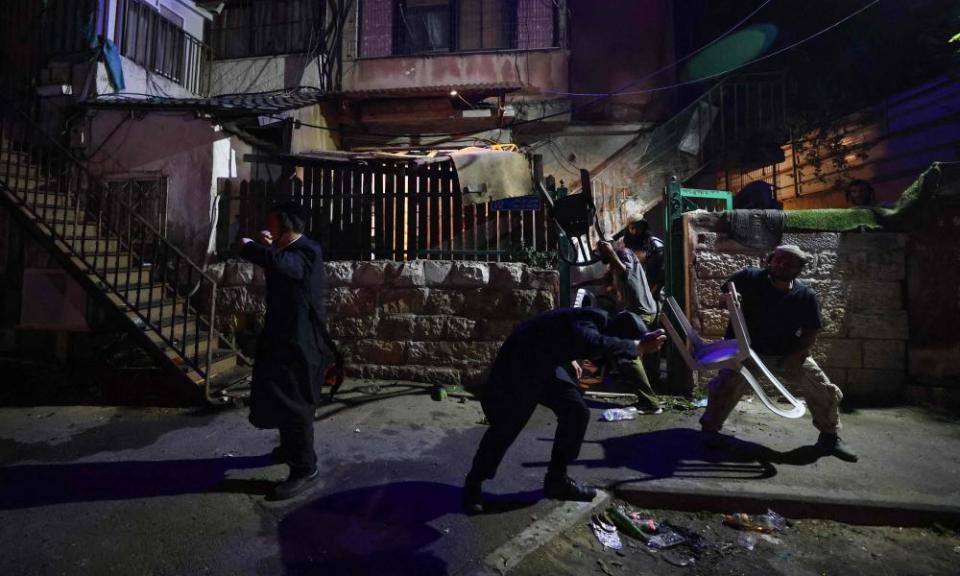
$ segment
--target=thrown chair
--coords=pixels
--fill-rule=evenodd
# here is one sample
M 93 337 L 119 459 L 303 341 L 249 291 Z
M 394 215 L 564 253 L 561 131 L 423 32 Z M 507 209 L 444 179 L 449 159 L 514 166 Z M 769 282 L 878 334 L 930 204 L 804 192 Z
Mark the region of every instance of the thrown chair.
M 709 342 L 702 339 L 692 327 L 674 297 L 666 297 L 667 309 L 661 316 L 661 322 L 684 361 L 693 371 L 725 369 L 737 370 L 744 377 L 760 400 L 769 410 L 782 417 L 794 419 L 802 417 L 806 410 L 805 405 L 790 393 L 766 366 L 750 345 L 750 339 L 747 331 L 735 285 L 730 281 L 728 288 L 730 296 L 727 306 L 735 338 Z M 765 379 L 788 401 L 792 408 L 787 410 L 779 407 L 768 395 L 747 365 L 751 361 L 759 370 Z

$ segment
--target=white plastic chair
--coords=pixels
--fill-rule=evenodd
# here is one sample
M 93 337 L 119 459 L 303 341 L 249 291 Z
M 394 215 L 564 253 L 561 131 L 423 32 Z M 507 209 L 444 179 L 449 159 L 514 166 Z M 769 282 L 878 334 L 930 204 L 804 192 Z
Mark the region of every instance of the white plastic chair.
M 766 366 L 750 346 L 750 339 L 747 331 L 735 285 L 730 281 L 728 289 L 730 297 L 727 304 L 729 315 L 735 338 L 709 342 L 703 340 L 694 330 L 676 301 L 673 297 L 666 297 L 668 311 L 661 315 L 661 322 L 684 361 L 693 371 L 725 369 L 737 370 L 745 378 L 760 400 L 769 410 L 782 417 L 794 419 L 802 417 L 806 411 L 805 405 L 791 394 Z M 763 388 L 745 364 L 746 360 L 752 360 L 762 374 L 793 407 L 788 410 L 784 410 L 771 400 Z M 670 316 L 675 318 L 680 330 L 675 326 Z

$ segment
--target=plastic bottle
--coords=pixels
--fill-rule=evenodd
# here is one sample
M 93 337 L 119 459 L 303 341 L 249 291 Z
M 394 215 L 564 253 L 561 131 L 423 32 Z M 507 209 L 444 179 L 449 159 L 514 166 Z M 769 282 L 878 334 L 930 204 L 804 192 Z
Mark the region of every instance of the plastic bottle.
M 638 409 L 632 406 L 627 408 L 616 408 L 605 410 L 602 414 L 602 418 L 604 421 L 608 421 L 631 420 L 637 418 Z

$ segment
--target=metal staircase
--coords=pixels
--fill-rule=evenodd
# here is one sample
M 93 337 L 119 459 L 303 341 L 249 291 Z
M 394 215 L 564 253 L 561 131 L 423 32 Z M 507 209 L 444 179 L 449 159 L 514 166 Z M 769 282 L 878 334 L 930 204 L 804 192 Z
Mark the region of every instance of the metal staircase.
M 170 374 L 203 393 L 204 398 L 213 404 L 228 400 L 228 388 L 248 373 L 234 344 L 216 329 L 217 282 L 123 200 L 111 194 L 109 188 L 92 174 L 62 146 L 42 132 L 29 116 L 0 97 L 0 201 L 7 206 L 19 222 L 47 247 L 92 296 L 124 318 L 124 325 Z

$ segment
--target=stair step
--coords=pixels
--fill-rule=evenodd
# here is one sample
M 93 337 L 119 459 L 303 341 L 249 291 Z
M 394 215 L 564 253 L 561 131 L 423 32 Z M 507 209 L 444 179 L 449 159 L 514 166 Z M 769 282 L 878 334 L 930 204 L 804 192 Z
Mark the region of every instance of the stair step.
M 98 232 L 98 228 L 97 224 L 91 223 L 81 223 L 75 224 L 71 222 L 42 221 L 37 223 L 43 228 L 46 233 L 54 232 L 64 238 L 71 239 L 77 236 L 88 237 L 96 237 Z
M 129 269 L 131 261 L 131 257 L 128 253 L 115 254 L 100 254 L 95 257 L 89 253 L 85 259 L 88 264 L 93 266 L 94 270 L 99 271 L 121 269 Z
M 54 192 L 35 191 L 17 194 L 18 198 L 27 205 L 31 207 L 35 206 L 56 207 L 75 206 L 77 199 L 77 195 L 70 195 Z
M 136 267 L 128 270 L 123 269 L 119 271 L 109 270 L 102 274 L 108 285 L 119 289 L 123 289 L 132 283 L 135 284 L 143 282 L 148 282 L 152 279 L 153 267 Z
M 30 157 L 29 153 L 9 149 L 4 141 L 0 147 L 4 148 L 0 152 L 0 164 L 6 165 L 9 160 L 10 166 L 24 164 L 30 166 Z
M 78 211 L 75 207 L 63 207 L 41 206 L 34 207 L 28 206 L 39 218 L 45 221 L 64 222 L 85 222 L 85 215 L 82 210 Z
M 202 359 L 206 359 L 207 345 L 211 341 L 208 334 L 194 335 L 189 335 L 184 338 L 175 339 L 176 347 L 170 345 L 159 335 L 150 331 L 147 336 L 158 347 L 170 358 L 174 358 L 181 355 L 177 348 L 182 347 L 185 356 L 189 358 L 193 357 L 199 350 L 199 355 Z M 219 339 L 215 337 L 212 341 L 212 348 L 215 353 L 218 349 Z
M 0 181 L 2 181 L 10 188 L 18 192 L 28 191 L 36 189 L 41 184 L 46 182 L 44 178 L 38 179 L 32 176 L 27 176 L 23 174 L 0 174 Z
M 115 252 L 119 250 L 120 244 L 119 240 L 113 239 L 103 239 L 89 238 L 85 239 L 79 238 L 72 238 L 66 242 L 76 251 L 86 255 L 90 255 L 94 253 Z
M 162 284 L 148 285 L 120 287 L 117 291 L 119 294 L 134 306 L 142 307 L 149 306 L 150 303 L 157 302 L 168 295 L 169 291 L 168 287 Z

